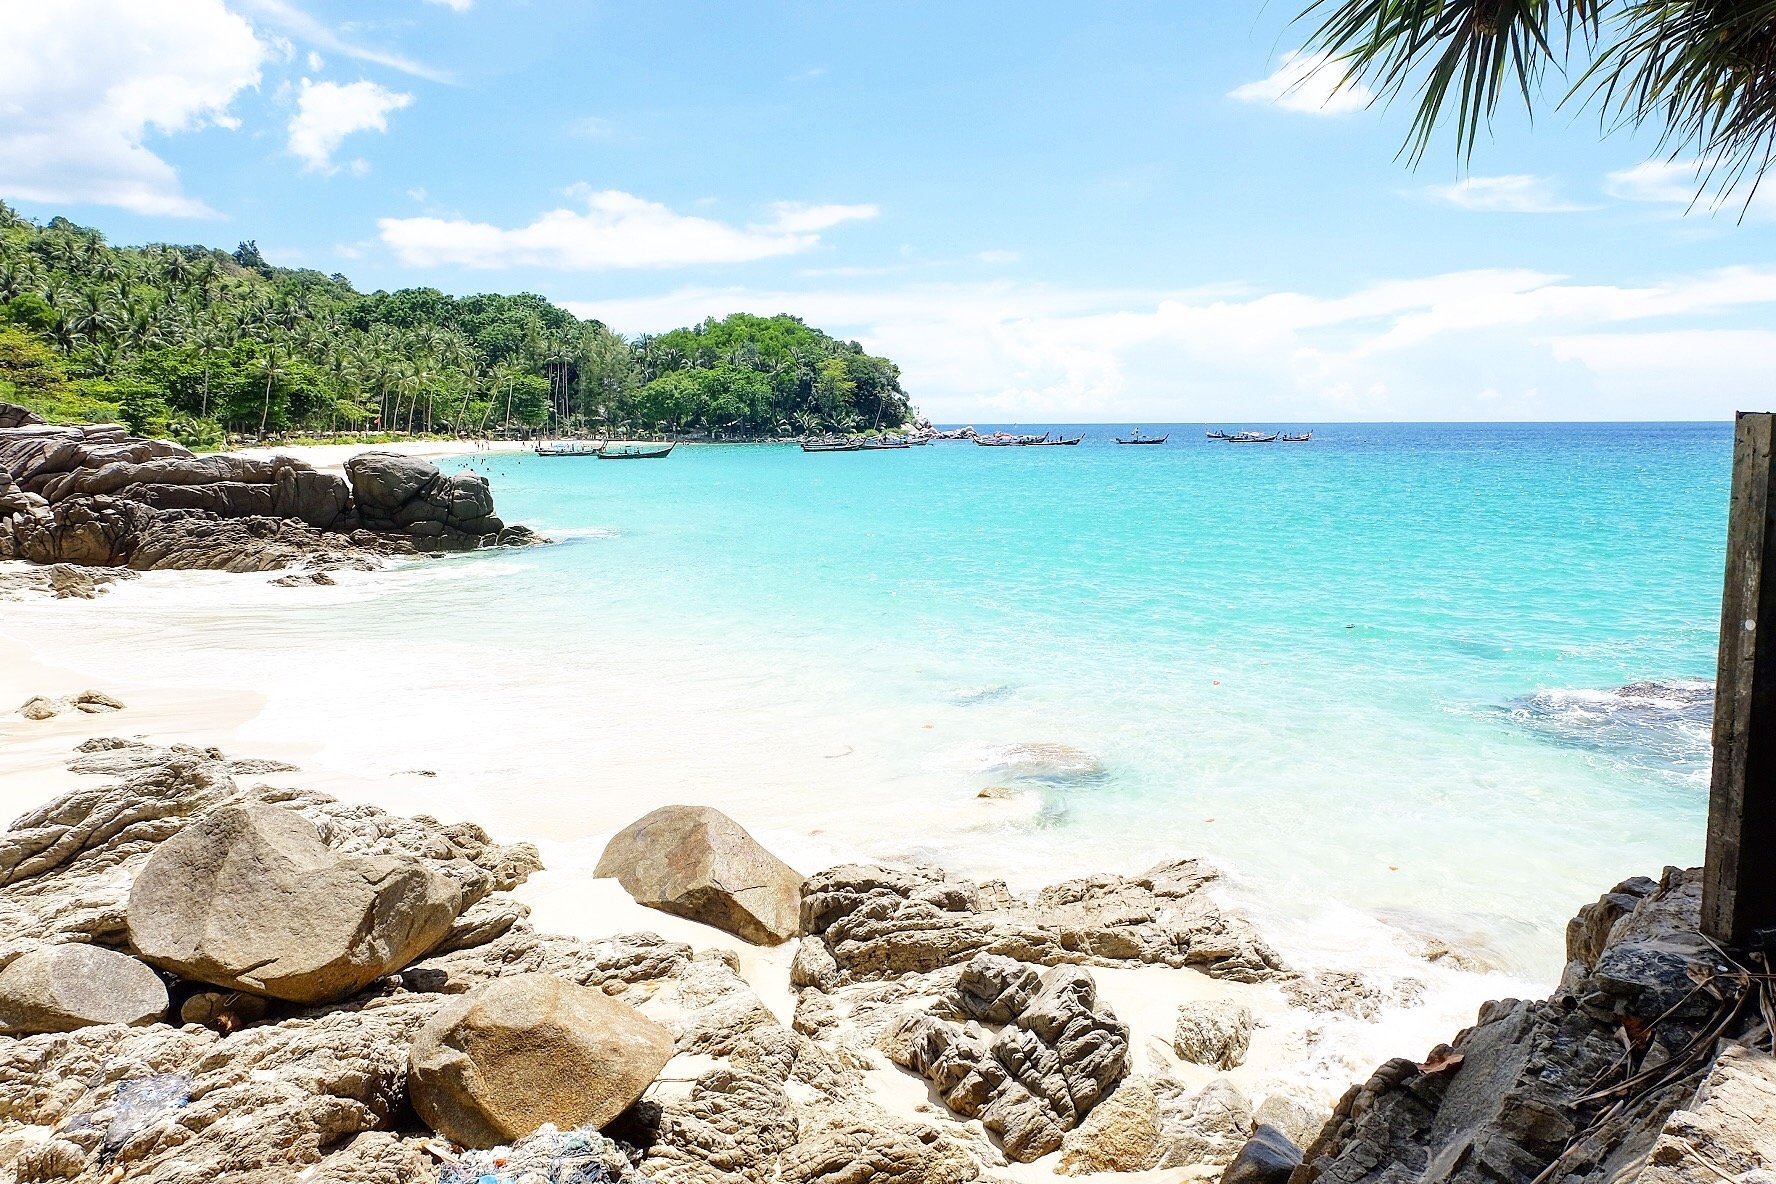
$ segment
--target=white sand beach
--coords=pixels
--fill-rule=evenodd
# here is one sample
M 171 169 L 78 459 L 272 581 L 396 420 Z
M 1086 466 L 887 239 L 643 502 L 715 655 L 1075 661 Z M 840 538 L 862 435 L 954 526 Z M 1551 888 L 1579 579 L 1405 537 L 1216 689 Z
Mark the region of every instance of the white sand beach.
M 58 645 L 57 630 L 79 631 L 83 613 L 102 608 L 103 601 L 36 610 L 29 642 L 0 630 L 0 813 L 12 818 L 84 783 L 63 767 L 76 745 L 92 737 L 118 735 L 222 749 L 230 756 L 276 759 L 298 765 L 301 772 L 271 775 L 266 779 L 408 814 L 455 815 L 466 803 L 443 778 L 428 775 L 425 737 L 390 733 L 379 749 L 378 772 L 336 767 L 317 759 L 322 746 L 291 736 L 291 719 L 281 718 L 274 740 L 254 728 L 268 701 L 264 689 L 240 685 L 197 688 L 158 683 L 154 671 L 169 655 L 151 634 L 132 642 L 128 678 L 69 665 L 52 656 L 75 647 Z M 1512 980 L 1422 963 L 1423 1000 L 1413 1007 L 1390 1007 L 1374 1021 L 1292 1007 L 1276 985 L 1247 985 L 1162 967 L 1094 970 L 1102 994 L 1131 1028 L 1131 1047 L 1139 1071 L 1168 1073 L 1196 1087 L 1220 1076 L 1258 1101 L 1279 1094 L 1327 1109 L 1345 1088 L 1394 1055 L 1421 1055 L 1469 1023 L 1481 1001 L 1526 988 Z M 732 950 L 742 974 L 781 1021 L 788 1022 L 795 1008 L 788 967 L 795 946 L 756 947 L 718 930 L 639 906 L 613 880 L 593 878 L 587 853 L 601 849 L 602 840 L 565 846 L 524 828 L 538 817 L 527 802 L 492 799 L 474 801 L 468 812 L 501 841 L 534 840 L 548 867 L 517 890 L 538 929 L 594 940 L 622 932 L 651 931 L 700 947 Z M 1248 1059 L 1228 1074 L 1179 1061 L 1169 1050 L 1180 1003 L 1229 998 L 1250 1008 L 1258 1020 Z M 869 1078 L 877 1099 L 896 1113 L 943 1119 L 924 1082 L 893 1066 L 881 1054 Z M 575 828 L 607 836 L 630 823 L 654 794 L 588 794 Z M 68 696 L 91 687 L 125 703 L 122 712 L 88 715 L 74 710 L 42 722 L 25 719 L 15 708 L 33 695 Z M 316 738 L 350 725 L 333 702 L 317 700 L 305 725 Z M 1019 1180 L 1051 1179 L 1054 1156 L 1009 1170 Z M 187 611 L 197 611 L 201 588 L 182 592 Z M 488 737 L 487 760 L 498 760 L 499 736 Z M 176 574 L 147 573 L 145 580 L 179 579 Z M 1341 967 L 1395 974 L 1399 968 Z

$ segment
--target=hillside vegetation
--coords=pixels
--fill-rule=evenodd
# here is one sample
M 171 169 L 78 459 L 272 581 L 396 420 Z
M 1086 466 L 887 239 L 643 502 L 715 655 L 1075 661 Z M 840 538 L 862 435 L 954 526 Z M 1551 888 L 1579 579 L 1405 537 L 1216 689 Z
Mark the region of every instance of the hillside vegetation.
M 0 203 L 0 400 L 20 403 L 55 421 L 122 420 L 135 431 L 201 445 L 294 432 L 499 434 L 536 430 L 634 434 L 664 432 L 754 437 L 901 424 L 911 412 L 896 365 L 789 317 L 740 314 L 657 335 L 626 338 L 596 320 L 583 320 L 535 294 L 453 297 L 431 287 L 361 293 L 342 275 L 270 266 L 250 241 L 232 252 L 190 245 L 110 246 L 100 232 L 58 217 L 41 226 Z

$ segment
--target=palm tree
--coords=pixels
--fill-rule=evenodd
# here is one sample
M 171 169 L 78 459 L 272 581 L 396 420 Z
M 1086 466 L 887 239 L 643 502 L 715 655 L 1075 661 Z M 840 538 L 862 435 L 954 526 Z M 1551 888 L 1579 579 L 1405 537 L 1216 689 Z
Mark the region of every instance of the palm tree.
M 1457 152 L 1469 154 L 1505 90 L 1518 91 L 1533 110 L 1535 87 L 1549 65 L 1562 69 L 1575 58 L 1588 64 L 1562 100 L 1595 101 L 1607 125 L 1659 127 L 1661 148 L 1676 156 L 1688 146 L 1703 161 L 1700 185 L 1723 197 L 1744 186 L 1748 203 L 1776 151 L 1776 9 L 1769 0 L 1314 0 L 1303 15 L 1323 14 L 1323 22 L 1308 43 L 1307 51 L 1324 53 L 1348 84 L 1361 81 L 1390 99 L 1411 87 L 1421 99 L 1403 150 L 1414 163 L 1422 159 L 1436 126 L 1453 103 Z
M 258 436 L 261 441 L 265 438 L 268 423 L 271 392 L 276 378 L 284 376 L 285 372 L 278 345 L 273 341 L 267 348 L 260 362 L 259 368 L 265 377 L 264 397 L 261 423 Z

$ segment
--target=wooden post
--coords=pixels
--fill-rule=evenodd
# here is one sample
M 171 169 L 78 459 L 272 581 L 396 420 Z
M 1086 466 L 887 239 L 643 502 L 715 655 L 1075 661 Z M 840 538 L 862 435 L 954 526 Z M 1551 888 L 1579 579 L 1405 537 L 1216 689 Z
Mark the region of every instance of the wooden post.
M 1736 425 L 1713 735 L 1713 765 L 1702 910 L 1702 931 L 1721 943 L 1741 947 L 1764 943 L 1776 934 L 1776 473 L 1771 466 L 1776 434 L 1776 416 L 1765 413 L 1739 413 Z

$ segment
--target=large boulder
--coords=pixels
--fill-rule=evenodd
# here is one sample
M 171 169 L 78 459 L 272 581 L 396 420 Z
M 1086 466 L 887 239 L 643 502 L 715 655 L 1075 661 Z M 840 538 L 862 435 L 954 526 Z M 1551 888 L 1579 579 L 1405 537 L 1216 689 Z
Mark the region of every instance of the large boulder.
M 146 960 L 189 979 L 301 1003 L 317 1003 L 346 997 L 426 953 L 448 933 L 463 904 L 460 885 L 414 858 L 337 854 L 322 843 L 313 823 L 291 811 L 267 804 L 226 804 L 166 841 L 146 860 L 131 889 L 127 912 L 130 941 Z
M 7 429 L 43 424 L 42 419 L 27 408 L 8 402 L 0 401 L 0 429 Z
M 168 994 L 163 981 L 147 965 L 127 955 L 91 945 L 68 943 L 36 949 L 19 957 L 0 971 L 0 1033 L 13 1036 L 70 1031 L 96 1024 L 141 1025 L 162 1019 L 168 1010 Z
M 536 536 L 523 527 L 509 527 L 496 515 L 490 487 L 484 476 L 465 472 L 448 477 L 425 460 L 388 452 L 364 452 L 350 458 L 345 465 L 360 522 L 371 530 L 402 533 L 423 549 L 470 549 L 490 545 L 518 545 L 538 541 Z
M 736 822 L 712 808 L 675 805 L 653 811 L 615 836 L 606 847 L 594 873 L 600 877 L 614 877 L 641 904 L 717 927 L 756 944 L 779 944 L 797 935 L 803 877 L 762 847 Z
M 408 1092 L 416 1113 L 435 1130 L 469 1147 L 489 1147 L 526 1136 L 547 1122 L 561 1128 L 604 1126 L 637 1101 L 675 1052 L 669 1031 L 602 992 L 544 972 L 499 977 L 444 1006 L 415 1036 L 409 1054 Z

